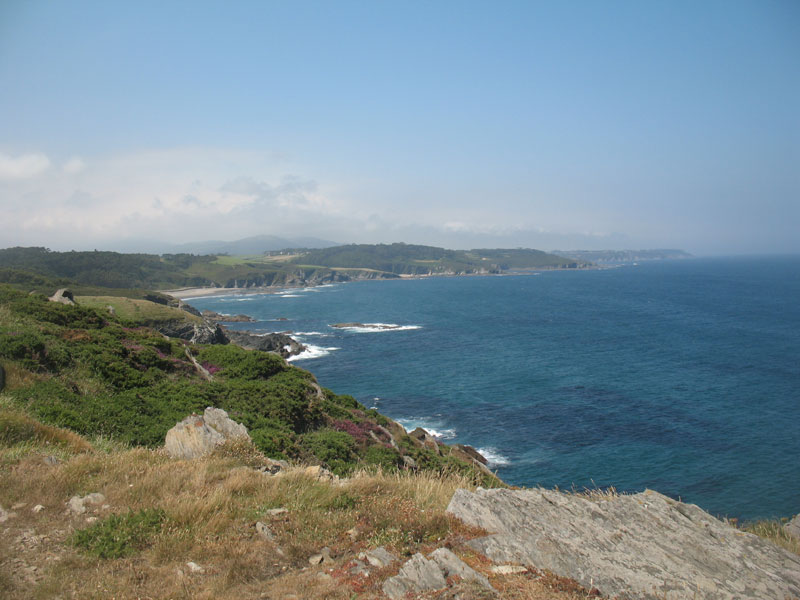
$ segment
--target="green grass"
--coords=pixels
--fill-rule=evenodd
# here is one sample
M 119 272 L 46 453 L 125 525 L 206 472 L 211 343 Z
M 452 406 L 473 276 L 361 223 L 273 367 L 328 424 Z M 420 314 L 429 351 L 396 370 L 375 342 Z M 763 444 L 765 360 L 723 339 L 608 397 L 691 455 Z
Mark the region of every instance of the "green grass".
M 180 309 L 152 302 L 145 300 L 111 296 L 76 296 L 75 300 L 79 305 L 91 308 L 103 313 L 108 313 L 108 306 L 113 307 L 115 315 L 123 321 L 132 321 L 149 324 L 166 321 L 185 320 L 200 324 L 204 321 L 199 317 Z
M 103 559 L 110 559 L 128 556 L 147 547 L 154 536 L 160 531 L 165 520 L 165 514 L 162 510 L 146 509 L 135 512 L 129 512 L 123 515 L 113 515 L 96 523 L 85 529 L 76 531 L 70 539 L 73 545 L 88 554 Z

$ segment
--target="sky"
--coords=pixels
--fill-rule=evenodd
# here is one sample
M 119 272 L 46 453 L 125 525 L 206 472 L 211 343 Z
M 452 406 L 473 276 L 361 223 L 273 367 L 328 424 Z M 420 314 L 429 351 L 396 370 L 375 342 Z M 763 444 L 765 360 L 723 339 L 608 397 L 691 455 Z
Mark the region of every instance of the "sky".
M 800 3 L 795 0 L 554 1 L 335 1 L 138 2 L 1 0 L 0 21 L 0 246 L 44 246 L 55 250 L 114 249 L 134 243 L 234 240 L 253 235 L 313 236 L 342 243 L 408 242 L 451 247 L 527 247 L 545 249 L 680 248 L 699 255 L 800 252 Z

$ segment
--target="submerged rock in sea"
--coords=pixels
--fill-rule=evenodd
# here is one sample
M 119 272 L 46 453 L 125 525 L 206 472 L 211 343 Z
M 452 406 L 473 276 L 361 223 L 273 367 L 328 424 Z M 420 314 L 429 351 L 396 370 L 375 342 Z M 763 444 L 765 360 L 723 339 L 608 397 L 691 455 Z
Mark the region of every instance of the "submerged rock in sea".
M 576 495 L 541 489 L 517 490 L 479 488 L 475 493 L 460 489 L 454 495 L 446 511 L 468 524 L 482 528 L 493 534 L 470 541 L 470 545 L 494 561 L 522 564 L 574 579 L 587 588 L 597 587 L 603 595 L 652 599 L 720 599 L 749 598 L 768 599 L 800 597 L 800 557 L 752 534 L 743 532 L 713 517 L 695 505 L 685 504 L 649 490 L 635 495 Z

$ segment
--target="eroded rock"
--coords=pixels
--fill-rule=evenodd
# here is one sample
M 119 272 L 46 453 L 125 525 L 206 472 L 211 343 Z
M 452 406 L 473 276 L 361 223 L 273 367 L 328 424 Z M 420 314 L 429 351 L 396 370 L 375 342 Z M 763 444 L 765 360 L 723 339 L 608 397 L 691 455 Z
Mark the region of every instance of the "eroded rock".
M 541 489 L 520 490 L 480 489 L 474 493 L 458 489 L 446 510 L 466 523 L 488 530 L 492 535 L 470 541 L 470 545 L 494 561 L 516 563 L 549 570 L 558 575 L 574 579 L 587 588 L 597 587 L 604 595 L 666 600 L 701 598 L 709 600 L 743 598 L 771 599 L 800 596 L 800 557 L 754 535 L 742 532 L 714 518 L 696 506 L 682 503 L 649 490 L 635 495 L 588 497 Z

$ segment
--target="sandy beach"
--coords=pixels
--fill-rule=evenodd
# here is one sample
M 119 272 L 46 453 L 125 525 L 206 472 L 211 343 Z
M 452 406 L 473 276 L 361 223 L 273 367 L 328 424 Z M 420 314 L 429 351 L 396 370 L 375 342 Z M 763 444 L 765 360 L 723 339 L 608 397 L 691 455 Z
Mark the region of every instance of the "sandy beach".
M 270 294 L 275 293 L 278 289 L 283 289 L 288 286 L 281 286 L 279 287 L 224 288 L 222 287 L 209 287 L 183 288 L 171 290 L 159 290 L 159 292 L 182 300 L 190 298 L 217 296 L 257 294 Z

